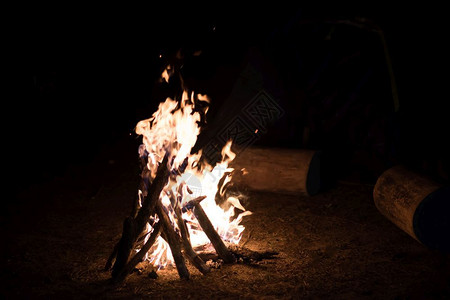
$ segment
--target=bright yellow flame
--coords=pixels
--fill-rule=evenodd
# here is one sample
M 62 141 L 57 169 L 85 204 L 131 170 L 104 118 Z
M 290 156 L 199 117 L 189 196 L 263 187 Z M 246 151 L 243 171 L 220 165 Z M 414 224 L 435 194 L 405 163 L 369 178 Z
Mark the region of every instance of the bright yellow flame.
M 215 199 L 216 194 L 224 195 L 224 186 L 232 180 L 230 173 L 234 170 L 227 165 L 237 156 L 231 150 L 231 141 L 222 148 L 222 161 L 214 166 L 206 164 L 200 165 L 199 160 L 202 153 L 189 154 L 196 141 L 200 130 L 198 123 L 200 119 L 200 113 L 194 109 L 196 100 L 209 102 L 211 100 L 205 95 L 189 95 L 185 91 L 180 102 L 168 98 L 165 102 L 161 103 L 150 119 L 140 121 L 136 126 L 136 133 L 142 136 L 143 142 L 139 150 L 141 157 L 144 150 L 148 152 L 147 168 L 151 171 L 151 175 L 154 179 L 158 165 L 167 154 L 174 170 L 184 167 L 184 172 L 174 178 L 171 178 L 161 193 L 160 200 L 166 207 L 173 224 L 177 228 L 176 216 L 170 208 L 171 204 L 170 194 L 175 199 L 181 207 L 194 198 L 200 196 L 206 196 L 201 205 L 216 230 L 225 242 L 238 244 L 245 228 L 240 223 L 243 217 L 252 213 L 244 209 L 237 197 L 230 197 L 224 201 L 226 205 L 217 206 Z M 186 220 L 192 246 L 212 249 L 209 241 L 192 212 L 187 209 L 181 216 Z M 159 268 L 174 262 L 168 245 L 160 236 L 147 254 L 147 259 Z M 243 212 L 235 217 L 235 208 Z M 151 231 L 150 225 L 147 231 Z M 141 195 L 142 191 L 137 191 Z

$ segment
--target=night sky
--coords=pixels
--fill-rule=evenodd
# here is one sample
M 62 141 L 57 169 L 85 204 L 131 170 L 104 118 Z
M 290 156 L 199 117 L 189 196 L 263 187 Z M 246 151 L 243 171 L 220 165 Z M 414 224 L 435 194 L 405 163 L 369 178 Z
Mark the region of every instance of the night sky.
M 259 49 L 276 69 L 289 100 L 285 100 L 288 122 L 275 125 L 277 138 L 269 132 L 260 142 L 270 146 L 325 148 L 341 153 L 360 146 L 375 152 L 373 144 L 364 145 L 364 132 L 340 148 L 336 145 L 350 135 L 352 120 L 363 119 L 362 114 L 372 107 L 385 126 L 381 130 L 387 144 L 380 154 L 383 167 L 398 162 L 406 162 L 429 171 L 444 181 L 448 179 L 449 151 L 445 143 L 448 138 L 448 112 L 443 107 L 448 98 L 445 90 L 445 59 L 443 19 L 439 17 L 439 9 L 434 7 L 417 7 L 397 8 L 380 6 L 343 8 L 332 7 L 316 9 L 288 6 L 262 6 L 245 8 L 234 5 L 212 7 L 176 7 L 172 5 L 157 7 L 85 6 L 81 7 L 34 7 L 18 11 L 7 27 L 12 39 L 13 93 L 8 96 L 9 107 L 3 111 L 9 119 L 6 131 L 10 137 L 8 147 L 14 160 L 12 181 L 22 187 L 24 170 L 32 173 L 33 180 L 39 181 L 63 174 L 69 164 L 88 163 L 101 147 L 129 139 L 136 122 L 151 115 L 164 95 L 170 94 L 170 89 L 156 82 L 162 69 L 179 48 L 190 54 L 196 50 L 204 50 L 202 59 L 186 61 L 185 75 L 194 88 L 204 89 L 208 83 L 214 95 L 230 91 L 249 48 Z M 330 20 L 369 21 L 381 28 L 385 36 L 399 95 L 400 109 L 395 113 L 383 49 L 375 34 L 331 23 Z M 348 124 L 325 130 L 326 118 L 337 114 L 344 105 L 347 95 L 356 95 L 356 110 L 348 111 Z M 322 129 L 315 132 L 307 143 L 300 141 L 306 125 Z M 329 47 L 323 42 L 329 34 L 339 42 Z M 217 74 L 224 70 L 224 80 L 218 81 Z M 352 66 L 352 55 L 357 55 L 356 64 Z M 344 87 L 333 95 L 335 86 Z M 314 74 L 326 74 L 314 80 Z M 361 99 L 371 99 L 366 106 Z M 322 104 L 327 108 L 327 115 L 323 113 Z M 439 173 L 437 165 L 447 171 Z M 325 119 L 315 120 L 315 115 Z M 333 58 L 327 63 L 327 55 Z M 297 99 L 291 95 L 303 95 Z M 289 122 L 289 130 L 283 127 Z M 361 81 L 366 74 L 369 79 Z

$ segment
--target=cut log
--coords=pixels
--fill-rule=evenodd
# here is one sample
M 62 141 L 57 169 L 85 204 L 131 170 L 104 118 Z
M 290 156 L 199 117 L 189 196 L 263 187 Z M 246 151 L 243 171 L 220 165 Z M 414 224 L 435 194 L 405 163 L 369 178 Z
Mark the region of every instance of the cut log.
M 399 165 L 385 171 L 378 179 L 374 188 L 373 195 L 374 201 L 377 208 L 384 216 L 412 237 L 423 244 L 428 247 L 450 253 L 450 187 L 446 187 L 442 186 L 426 176 Z
M 235 262 L 235 258 L 232 254 L 227 248 L 219 235 L 213 226 L 203 209 L 199 201 L 193 201 L 193 212 L 203 230 L 214 247 L 218 255 L 223 259 L 225 263 L 231 263 Z
M 165 234 L 165 238 L 171 250 L 176 266 L 179 275 L 181 279 L 189 279 L 190 275 L 185 263 L 181 250 L 181 245 L 178 236 L 174 230 L 171 224 L 170 220 L 168 216 L 162 207 L 162 204 L 159 200 L 156 206 L 156 210 L 162 226 L 163 233 Z
M 239 152 L 234 161 L 230 162 L 230 167 L 235 168 L 233 179 L 234 184 L 244 186 L 257 191 L 265 191 L 289 194 L 299 194 L 314 195 L 318 193 L 321 187 L 320 157 L 321 151 L 302 149 L 262 148 L 250 147 Z M 249 175 L 242 174 L 241 169 L 245 169 Z

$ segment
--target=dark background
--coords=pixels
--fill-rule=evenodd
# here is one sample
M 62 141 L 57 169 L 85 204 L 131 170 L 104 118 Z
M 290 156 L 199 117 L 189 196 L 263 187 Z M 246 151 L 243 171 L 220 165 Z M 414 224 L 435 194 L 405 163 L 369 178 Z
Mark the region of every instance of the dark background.
M 296 6 L 254 5 L 247 8 L 234 4 L 196 7 L 170 5 L 146 7 L 117 6 L 29 7 L 14 10 L 6 28 L 12 51 L 6 58 L 12 65 L 12 91 L 4 100 L 4 116 L 8 141 L 3 145 L 9 150 L 13 168 L 9 173 L 14 189 L 62 175 L 70 164 L 88 164 L 100 149 L 120 142 L 139 143 L 132 130 L 139 120 L 149 117 L 174 87 L 162 85 L 157 81 L 164 66 L 180 47 L 186 53 L 184 75 L 194 90 L 211 91 L 212 107 L 221 107 L 236 78 L 249 56 L 249 48 L 263 54 L 261 62 L 273 65 L 285 96 L 282 101 L 286 114 L 258 143 L 269 146 L 298 147 L 326 149 L 336 176 L 347 176 L 351 169 L 358 169 L 359 179 L 373 182 L 381 171 L 395 163 L 406 163 L 444 183 L 449 180 L 448 120 L 446 82 L 445 20 L 439 7 L 428 5 L 397 8 L 385 5 L 311 8 Z M 399 110 L 395 112 L 386 54 L 379 35 L 372 28 L 378 28 L 384 35 L 398 92 Z M 202 57 L 194 59 L 188 55 L 199 49 L 203 51 Z
M 403 163 L 445 184 L 449 182 L 449 164 L 447 90 L 447 10 L 430 2 L 396 7 L 378 2 L 372 5 L 308 7 L 305 3 L 287 6 L 280 2 L 254 5 L 230 3 L 196 7 L 171 3 L 161 5 L 152 3 L 143 6 L 102 4 L 27 5 L 3 10 L 2 56 L 7 65 L 6 92 L 2 98 L 3 109 L 4 191 L 0 218 L 2 242 L 0 268 L 0 293 L 7 298 L 75 298 L 157 296 L 177 297 L 211 295 L 205 298 L 281 295 L 318 299 L 331 295 L 344 299 L 367 297 L 376 299 L 449 298 L 449 256 L 426 248 L 389 221 L 374 207 L 373 196 L 374 184 L 379 174 L 394 164 Z M 274 250 L 280 253 L 279 259 L 259 265 L 234 264 L 188 282 L 179 280 L 175 270 L 163 272 L 158 280 L 132 274 L 126 283 L 117 287 L 109 285 L 110 273 L 102 270 L 123 230 L 123 220 L 128 216 L 139 182 L 137 151 L 140 140 L 133 130 L 139 120 L 150 117 L 162 100 L 180 91 L 176 75 L 168 85 L 157 82 L 166 63 L 176 66 L 188 88 L 211 95 L 212 102 L 208 116 L 211 125 L 222 116 L 231 118 L 244 107 L 231 93 L 248 65 L 257 71 L 248 80 L 249 88 L 257 78 L 264 78 L 264 87 L 285 111 L 255 142 L 261 146 L 317 149 L 323 152 L 324 181 L 334 187 L 313 197 L 250 192 L 244 206 L 254 213 L 245 220 L 246 230 L 241 246 L 249 249 Z M 207 125 L 199 138 L 199 148 L 222 128 Z M 392 88 L 397 88 L 399 104 L 397 111 Z M 173 58 L 180 48 L 184 54 L 183 60 Z M 249 91 L 241 87 L 234 95 L 245 95 Z M 389 72 L 390 68 L 394 73 L 395 87 Z M 384 34 L 386 47 L 382 43 L 380 32 Z M 192 55 L 202 49 L 201 56 Z

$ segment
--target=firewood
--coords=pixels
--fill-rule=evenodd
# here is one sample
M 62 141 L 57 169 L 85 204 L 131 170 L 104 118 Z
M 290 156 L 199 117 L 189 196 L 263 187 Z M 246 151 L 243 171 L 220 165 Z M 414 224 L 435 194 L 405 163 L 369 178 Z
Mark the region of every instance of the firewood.
M 137 236 L 146 228 L 146 225 L 151 215 L 155 212 L 155 208 L 162 190 L 164 187 L 167 181 L 169 173 L 168 171 L 167 164 L 168 158 L 166 156 L 159 166 L 155 177 L 148 190 L 148 193 L 144 200 L 140 209 L 137 214 L 135 219 Z M 134 237 L 137 239 L 138 236 Z
M 154 225 L 154 228 L 147 241 L 142 247 L 139 252 L 134 255 L 127 264 L 115 278 L 114 278 L 116 282 L 119 282 L 124 280 L 127 275 L 131 273 L 137 264 L 142 261 L 145 255 L 150 249 L 156 240 L 160 233 L 161 229 L 161 223 L 159 222 Z
M 143 145 L 142 144 L 139 150 L 140 153 L 139 162 L 141 172 L 140 177 L 140 181 L 139 188 L 142 193 L 142 195 L 138 195 L 135 199 L 130 216 L 134 217 L 135 218 L 140 208 L 140 203 L 139 205 L 140 199 L 141 199 L 146 197 L 148 193 L 148 189 L 152 181 L 151 175 L 151 171 L 149 169 L 147 165 L 148 156 L 148 152 L 145 150 L 145 146 Z
M 190 274 L 186 266 L 184 258 L 181 251 L 181 245 L 177 234 L 171 224 L 170 220 L 168 216 L 164 210 L 160 201 L 159 200 L 156 206 L 156 211 L 162 225 L 162 229 L 165 235 L 166 240 L 171 250 L 176 266 L 179 275 L 181 279 L 189 279 Z
M 193 249 L 190 241 L 189 234 L 186 224 L 183 219 L 180 207 L 176 205 L 175 211 L 177 218 L 177 223 L 180 230 L 183 248 L 184 248 L 184 252 L 187 257 L 192 264 L 204 275 L 210 272 L 210 269 L 205 263 L 197 254 Z
M 134 221 L 131 217 L 127 217 L 124 221 L 123 226 L 123 231 L 122 236 L 118 244 L 116 259 L 112 271 L 112 278 L 114 279 L 120 274 L 127 263 L 134 244 L 134 238 L 135 234 L 134 227 Z
M 104 271 L 108 271 L 110 270 L 115 259 L 118 251 L 119 242 L 117 242 L 114 247 L 112 252 L 107 261 L 104 268 Z
M 213 226 L 208 217 L 201 206 L 200 202 L 196 201 L 193 204 L 193 212 L 203 230 L 214 247 L 218 255 L 223 259 L 225 263 L 231 263 L 235 262 L 235 258 L 232 254 L 227 248 L 219 235 Z
M 192 210 L 194 206 L 194 204 L 200 203 L 202 201 L 206 198 L 208 198 L 205 196 L 200 196 L 191 200 L 183 206 L 182 211 L 182 212 L 186 212 L 188 210 Z
M 112 274 L 114 281 L 118 275 L 122 273 L 128 262 L 131 252 L 134 247 L 135 243 L 139 236 L 145 229 L 150 216 L 154 213 L 156 204 L 158 202 L 159 196 L 168 178 L 168 171 L 167 164 L 168 158 L 166 156 L 159 166 L 155 177 L 148 190 L 147 196 L 144 200 L 135 218 L 131 217 L 127 217 L 124 222 L 122 236 L 119 242 L 117 251 L 116 260 L 113 267 Z

